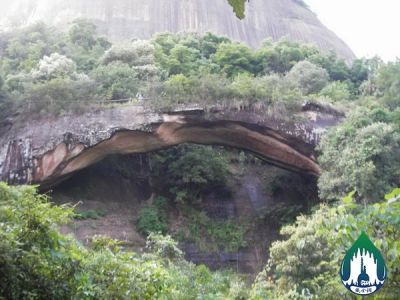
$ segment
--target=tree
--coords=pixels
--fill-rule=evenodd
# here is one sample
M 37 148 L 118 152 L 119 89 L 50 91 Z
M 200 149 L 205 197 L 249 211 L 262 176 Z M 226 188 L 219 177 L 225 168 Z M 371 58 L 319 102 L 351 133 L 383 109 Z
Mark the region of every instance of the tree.
M 349 100 L 349 99 L 351 95 L 349 90 L 348 85 L 346 82 L 334 81 L 326 85 L 319 93 L 321 95 L 329 98 L 336 102 L 339 101 L 344 101 Z
M 68 205 L 58 206 L 51 204 L 46 196 L 38 194 L 33 186 L 10 187 L 0 182 L 0 272 L 2 276 L 0 283 L 0 295 L 7 299 L 23 299 L 28 298 L 39 299 L 155 299 L 159 298 L 172 299 L 246 299 L 247 294 L 242 279 L 230 272 L 210 272 L 206 266 L 197 266 L 184 260 L 182 251 L 177 247 L 177 242 L 170 237 L 157 234 L 150 234 L 146 244 L 147 253 L 141 254 L 122 249 L 120 241 L 113 240 L 105 236 L 94 236 L 91 240 L 91 247 L 85 248 L 71 236 L 65 236 L 57 230 L 61 226 L 70 222 L 75 213 Z
M 191 79 L 182 74 L 173 75 L 168 78 L 165 82 L 165 96 L 173 101 L 174 104 L 189 102 L 190 101 L 193 88 L 194 84 Z
M 309 95 L 307 94 L 318 93 L 328 82 L 329 76 L 326 70 L 308 61 L 301 61 L 296 64 L 290 71 L 287 75 L 287 79 L 293 82 L 298 85 L 298 87 L 302 90 L 304 94 Z
M 308 58 L 309 61 L 325 69 L 328 73 L 331 80 L 336 81 L 347 81 L 350 77 L 349 73 L 350 71 L 348 66 L 344 60 L 337 57 L 337 55 L 333 52 L 327 54 L 318 52 Z
M 164 71 L 166 76 L 181 74 L 187 75 L 195 73 L 199 69 L 202 56 L 200 49 L 200 38 L 192 35 L 186 35 L 158 34 L 154 39 L 156 64 L 163 73 Z
M 176 202 L 193 201 L 198 201 L 201 196 L 213 189 L 224 186 L 228 170 L 226 158 L 221 155 L 216 149 L 212 149 L 204 146 L 188 145 L 180 145 L 180 146 L 167 150 L 162 153 L 154 155 L 153 160 L 153 176 L 157 177 L 162 174 L 165 188 L 174 198 Z
M 107 65 L 114 62 L 118 62 L 126 64 L 132 67 L 132 68 L 137 74 L 138 79 L 142 81 L 155 80 L 160 75 L 160 71 L 155 65 L 155 48 L 153 44 L 149 41 L 141 40 L 136 40 L 128 44 L 124 44 L 111 47 L 101 58 L 102 64 Z
M 204 58 L 208 59 L 212 56 L 211 55 L 215 54 L 220 44 L 224 43 L 229 43 L 230 40 L 228 38 L 215 35 L 211 33 L 208 32 L 199 38 L 200 46 L 199 50 Z
M 99 59 L 104 53 L 108 49 L 111 47 L 111 43 L 105 39 L 97 36 L 96 31 L 96 27 L 94 24 L 82 19 L 74 21 L 65 40 L 61 43 L 62 47 L 62 53 L 74 60 L 77 64 L 78 70 L 81 71 L 88 72 L 94 69 L 98 65 Z
M 228 77 L 233 77 L 241 73 L 246 72 L 255 74 L 257 64 L 253 53 L 251 49 L 244 45 L 239 43 L 221 43 L 218 48 L 217 51 L 213 57 L 213 61 L 220 66 L 221 70 L 226 73 Z
M 196 49 L 192 48 L 179 44 L 178 44 L 172 48 L 170 52 L 170 55 L 167 62 L 167 66 L 168 74 L 172 75 L 179 74 L 189 74 L 195 71 L 198 67 L 197 62 L 200 58 L 200 52 Z
M 68 35 L 69 39 L 73 44 L 78 45 L 82 47 L 87 50 L 91 49 L 96 43 L 96 26 L 92 23 L 91 23 L 86 20 L 82 19 L 78 19 L 73 22 L 73 24 L 69 30 Z
M 390 62 L 386 65 L 380 68 L 378 71 L 376 82 L 377 86 L 378 96 L 380 96 L 386 105 L 387 104 L 392 110 L 400 106 L 400 59 L 394 62 Z
M 369 110 L 365 108 L 353 112 L 343 124 L 331 129 L 322 139 L 320 148 L 322 153 L 318 160 L 323 171 L 318 183 L 321 199 L 337 199 L 342 197 L 354 189 L 360 197 L 369 200 L 380 197 L 394 187 L 400 184 L 400 134 L 396 125 L 390 122 L 390 115 L 388 111 L 380 109 Z
M 304 60 L 313 55 L 314 55 L 320 52 L 315 46 L 311 45 L 302 44 L 295 42 L 290 41 L 286 39 L 282 39 L 276 43 L 271 41 L 272 40 L 268 39 L 263 42 L 262 47 L 255 53 L 258 59 L 262 68 L 259 72 L 268 73 L 280 73 L 284 74 L 288 72 L 297 62 Z
M 105 53 L 101 59 L 102 63 L 107 65 L 108 64 L 117 61 L 128 64 L 130 66 L 138 66 L 153 65 L 155 61 L 154 53 L 156 48 L 149 41 L 141 40 L 136 40 L 128 44 L 125 44 L 113 46 Z
M 397 229 L 400 225 L 400 220 L 398 216 L 400 212 L 400 189 L 397 188 L 382 200 L 374 199 L 377 203 L 365 207 L 362 203 L 358 205 L 350 194 L 331 207 L 324 203 L 309 216 L 299 216 L 294 224 L 283 227 L 280 232 L 284 236 L 283 240 L 274 242 L 270 248 L 270 256 L 265 270 L 258 275 L 251 293 L 251 299 L 354 299 L 341 282 L 338 273 L 342 261 L 346 252 L 358 237 L 362 231 L 366 231 L 368 235 L 384 256 L 389 271 L 384 287 L 373 299 L 397 299 L 398 287 L 400 280 L 400 233 Z
M 116 61 L 106 66 L 102 65 L 92 71 L 90 77 L 96 81 L 98 85 L 97 92 L 99 97 L 107 99 L 123 99 L 135 96 L 138 91 L 140 83 L 136 71 L 127 64 Z
M 50 80 L 56 78 L 66 78 L 75 79 L 78 75 L 76 71 L 76 66 L 75 62 L 63 55 L 56 53 L 54 53 L 49 56 L 44 56 L 39 62 L 35 70 L 34 68 L 31 73 L 33 78 L 36 80 Z
M 361 84 L 361 83 L 368 79 L 368 75 L 370 71 L 369 68 L 369 63 L 367 59 L 357 59 L 353 61 L 351 66 L 349 70 L 349 79 L 357 89 Z
M 36 24 L 14 31 L 4 39 L 3 44 L 4 48 L 1 55 L 1 66 L 3 74 L 16 74 L 20 72 L 28 72 L 37 65 L 38 61 L 43 58 L 43 56 L 59 51 L 58 43 L 61 35 L 57 35 L 54 29 L 47 26 L 43 23 L 36 23 Z

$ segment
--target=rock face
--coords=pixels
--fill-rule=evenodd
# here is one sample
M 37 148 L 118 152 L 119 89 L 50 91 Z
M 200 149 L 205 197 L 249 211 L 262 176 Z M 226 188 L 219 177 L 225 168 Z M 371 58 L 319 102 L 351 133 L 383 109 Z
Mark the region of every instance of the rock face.
M 139 105 L 125 105 L 116 108 L 98 109 L 81 115 L 68 115 L 57 118 L 46 118 L 30 122 L 22 126 L 13 126 L 0 137 L 0 179 L 14 184 L 29 183 L 39 183 L 44 187 L 51 186 L 66 178 L 75 172 L 93 164 L 112 154 L 144 153 L 183 143 L 214 144 L 239 148 L 250 151 L 275 165 L 298 172 L 319 176 L 320 170 L 313 157 L 314 147 L 318 140 L 321 129 L 337 122 L 340 118 L 334 115 L 315 111 L 309 120 L 295 123 L 287 121 L 277 120 L 259 110 L 234 110 L 215 107 L 207 109 L 197 107 L 182 107 L 175 111 L 165 112 L 155 111 Z
M 244 42 L 253 47 L 258 47 L 264 39 L 269 37 L 276 40 L 286 36 L 291 40 L 313 43 L 323 50 L 328 51 L 332 50 L 349 62 L 354 58 L 354 54 L 346 44 L 320 22 L 314 13 L 305 6 L 301 0 L 251 0 L 246 5 L 246 16 L 244 20 L 239 20 L 234 14 L 227 0 L 84 0 L 13 0 L 0 4 L 0 28 L 10 25 L 25 25 L 40 21 L 62 26 L 77 18 L 81 17 L 89 19 L 96 23 L 101 33 L 106 35 L 113 40 L 137 38 L 148 38 L 156 32 L 212 32 L 230 37 L 232 39 Z

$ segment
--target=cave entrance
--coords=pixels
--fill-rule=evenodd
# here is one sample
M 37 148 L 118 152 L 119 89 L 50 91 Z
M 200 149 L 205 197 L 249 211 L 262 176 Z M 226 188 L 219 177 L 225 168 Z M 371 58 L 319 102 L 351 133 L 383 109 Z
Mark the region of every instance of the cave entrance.
M 293 221 L 296 215 L 306 211 L 318 201 L 315 177 L 302 175 L 273 166 L 249 152 L 220 146 L 208 146 L 192 144 L 183 144 L 167 149 L 144 154 L 112 155 L 103 160 L 76 173 L 70 178 L 54 188 L 52 196 L 55 203 L 80 203 L 77 207 L 78 215 L 71 226 L 64 228 L 67 232 L 71 232 L 79 239 L 86 242 L 95 234 L 104 234 L 123 241 L 127 247 L 140 252 L 145 246 L 145 236 L 152 230 L 171 235 L 179 241 L 187 259 L 195 263 L 203 263 L 214 269 L 229 267 L 245 273 L 256 273 L 265 263 L 267 251 L 272 241 L 278 239 L 278 231 L 283 224 Z

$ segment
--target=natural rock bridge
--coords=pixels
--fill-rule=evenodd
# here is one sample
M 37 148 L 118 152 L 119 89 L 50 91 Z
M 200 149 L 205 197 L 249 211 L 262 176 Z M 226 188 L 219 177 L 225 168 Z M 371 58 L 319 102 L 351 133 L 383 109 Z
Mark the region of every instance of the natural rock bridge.
M 29 121 L 24 125 L 16 125 L 10 120 L 2 125 L 0 140 L 0 162 L 1 180 L 13 184 L 34 183 L 46 187 L 52 186 L 69 177 L 75 172 L 91 165 L 111 154 L 143 153 L 161 149 L 183 143 L 192 143 L 229 146 L 243 149 L 251 152 L 272 164 L 294 171 L 316 176 L 320 175 L 320 169 L 314 158 L 314 149 L 324 128 L 338 122 L 341 117 L 335 112 L 312 105 L 297 115 L 296 121 L 279 120 L 269 115 L 262 109 L 229 109 L 215 106 L 207 109 L 197 106 L 185 106 L 174 110 L 158 111 L 139 105 L 122 105 L 117 107 L 98 109 L 80 115 L 72 114 L 63 116 Z

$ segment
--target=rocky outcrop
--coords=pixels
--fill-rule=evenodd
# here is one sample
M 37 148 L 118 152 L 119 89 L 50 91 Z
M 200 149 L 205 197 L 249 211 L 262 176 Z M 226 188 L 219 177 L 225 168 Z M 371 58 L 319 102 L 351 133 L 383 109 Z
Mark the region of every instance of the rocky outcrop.
M 72 114 L 56 118 L 44 118 L 37 120 L 31 120 L 23 126 L 13 126 L 0 137 L 0 167 L 2 180 L 15 184 L 28 183 L 38 183 L 44 187 L 53 185 L 66 178 L 75 172 L 93 164 L 112 154 L 144 153 L 183 143 L 214 144 L 240 148 L 250 151 L 275 165 L 298 172 L 319 176 L 320 170 L 314 159 L 314 148 L 324 128 L 337 122 L 341 118 L 326 113 L 316 112 L 303 112 L 303 121 L 294 122 L 279 120 L 267 115 L 262 109 L 228 109 L 220 107 L 204 108 L 196 106 L 179 108 L 173 111 L 158 111 L 139 105 L 132 104 L 106 109 L 97 109 L 80 115 Z
M 316 44 L 321 49 L 327 51 L 332 50 L 349 62 L 354 58 L 354 54 L 346 44 L 320 22 L 314 13 L 307 8 L 302 1 L 294 0 L 252 0 L 246 3 L 246 16 L 242 21 L 237 18 L 227 0 L 83 0 L 14 0 L 0 4 L 0 27 L 5 28 L 9 25 L 25 25 L 40 21 L 44 21 L 53 25 L 63 26 L 75 19 L 81 17 L 89 19 L 96 23 L 100 32 L 113 40 L 140 38 L 148 38 L 158 32 L 212 32 L 230 37 L 232 39 L 244 42 L 253 47 L 259 47 L 263 39 L 270 38 L 277 40 L 285 36 L 290 40 Z

